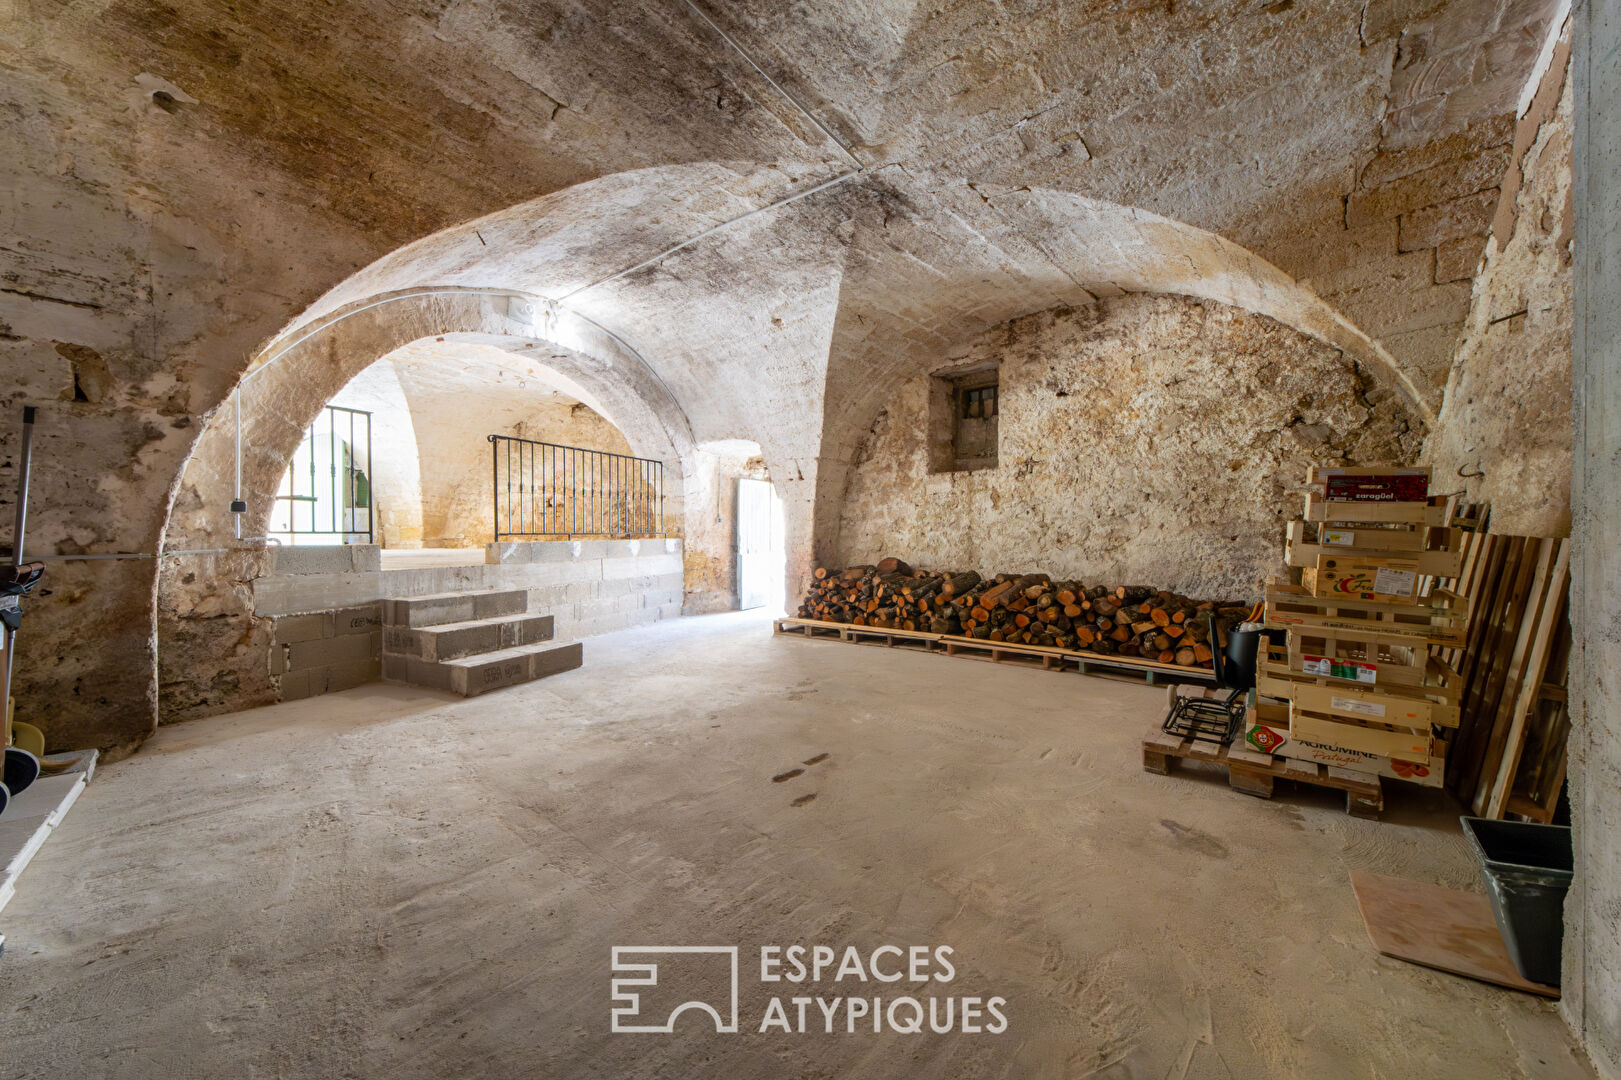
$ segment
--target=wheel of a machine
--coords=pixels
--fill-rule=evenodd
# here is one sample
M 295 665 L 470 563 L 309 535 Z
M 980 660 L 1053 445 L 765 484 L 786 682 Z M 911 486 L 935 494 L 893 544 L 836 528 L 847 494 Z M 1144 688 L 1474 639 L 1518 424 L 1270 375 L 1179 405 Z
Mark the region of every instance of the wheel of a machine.
M 9 793 L 20 794 L 38 778 L 41 769 L 40 760 L 31 753 L 16 746 L 6 747 L 4 765 L 3 782 Z

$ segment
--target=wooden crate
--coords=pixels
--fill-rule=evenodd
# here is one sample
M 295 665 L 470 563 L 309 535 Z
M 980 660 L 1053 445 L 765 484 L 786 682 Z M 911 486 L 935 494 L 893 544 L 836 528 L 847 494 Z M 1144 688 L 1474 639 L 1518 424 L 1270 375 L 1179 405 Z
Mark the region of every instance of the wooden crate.
M 1359 723 L 1342 717 L 1358 715 L 1342 710 L 1317 709 L 1312 703 L 1316 695 L 1307 694 L 1308 703 L 1303 704 L 1298 693 L 1289 699 L 1290 740 L 1309 742 L 1412 762 L 1428 762 L 1434 753 L 1433 739 L 1428 726 L 1405 727 L 1374 722 Z
M 1291 678 L 1286 698 L 1299 708 L 1345 723 L 1372 723 L 1423 730 L 1427 736 L 1430 726 L 1457 727 L 1461 718 L 1458 703 L 1433 700 L 1444 692 L 1440 687 L 1393 687 L 1378 689 L 1343 684 L 1329 685 L 1330 680 Z M 1458 692 L 1455 684 L 1445 692 L 1456 698 Z
M 1457 727 L 1464 688 L 1461 676 L 1438 657 L 1420 652 L 1414 659 L 1423 668 L 1404 666 L 1396 670 L 1404 680 L 1419 670 L 1423 675 L 1410 683 L 1389 680 L 1392 668 L 1387 666 L 1379 670 L 1386 681 L 1371 683 L 1333 675 L 1326 675 L 1296 667 L 1291 654 L 1294 645 L 1292 641 L 1288 649 L 1271 644 L 1257 662 L 1257 692 L 1265 696 L 1287 701 L 1296 685 L 1309 684 L 1371 703 L 1402 702 L 1433 704 L 1438 708 L 1426 722 L 1449 727 Z
M 1384 686 L 1420 686 L 1429 681 L 1432 669 L 1427 645 L 1414 642 L 1392 644 L 1361 638 L 1356 633 L 1296 631 L 1289 634 L 1287 646 L 1275 653 L 1270 651 L 1265 659 L 1270 663 L 1282 663 L 1290 672 L 1354 684 Z M 1324 660 L 1359 667 L 1361 672 L 1338 676 L 1322 671 Z
M 1411 603 L 1421 598 L 1420 588 L 1422 577 L 1417 561 L 1400 557 L 1345 554 L 1324 554 L 1319 556 L 1316 567 L 1303 571 L 1301 586 L 1318 598 L 1331 599 L 1343 598 L 1405 603 Z
M 1398 466 L 1385 465 L 1366 467 L 1311 467 L 1308 473 L 1308 484 L 1320 487 L 1325 497 L 1334 500 L 1369 502 L 1425 502 L 1432 470 L 1425 466 Z
M 1363 639 L 1386 643 L 1458 646 L 1465 642 L 1463 600 L 1447 589 L 1434 589 L 1429 596 L 1410 604 L 1314 597 L 1308 590 L 1273 580 L 1265 589 L 1265 626 L 1331 636 L 1333 632 L 1354 632 Z
M 1379 775 L 1257 752 L 1239 744 L 1223 747 L 1165 734 L 1156 723 L 1144 738 L 1142 745 L 1144 770 L 1161 775 L 1169 775 L 1178 760 L 1209 762 L 1227 768 L 1230 787 L 1245 794 L 1266 798 L 1273 796 L 1275 781 L 1281 779 L 1346 791 L 1348 812 L 1354 816 L 1376 818 L 1383 808 L 1382 782 Z
M 1287 705 L 1258 702 L 1248 713 L 1244 736 L 1247 743 L 1263 752 L 1270 751 L 1274 756 L 1351 770 L 1429 787 L 1441 787 L 1445 782 L 1448 740 L 1438 737 L 1432 740 L 1431 756 L 1427 762 L 1414 762 L 1308 740 L 1290 738 L 1289 710 Z
M 1456 500 L 1452 497 L 1435 496 L 1424 502 L 1359 502 L 1331 500 L 1316 492 L 1309 492 L 1305 498 L 1305 521 L 1320 523 L 1374 524 L 1379 523 L 1437 527 L 1450 525 Z
M 1351 554 L 1408 558 L 1418 562 L 1418 572 L 1429 576 L 1451 578 L 1458 576 L 1462 563 L 1463 530 L 1453 528 L 1420 526 L 1364 527 L 1339 527 L 1296 519 L 1287 524 L 1284 558 L 1289 566 L 1304 569 L 1315 569 L 1320 556 Z

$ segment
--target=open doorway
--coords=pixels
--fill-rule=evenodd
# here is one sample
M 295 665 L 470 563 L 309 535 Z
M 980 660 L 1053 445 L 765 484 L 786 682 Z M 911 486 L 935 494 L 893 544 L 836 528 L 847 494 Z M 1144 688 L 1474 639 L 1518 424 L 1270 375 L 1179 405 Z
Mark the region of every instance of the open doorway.
M 742 477 L 737 480 L 737 553 L 739 609 L 764 608 L 781 611 L 785 603 L 785 551 L 783 505 L 771 481 Z

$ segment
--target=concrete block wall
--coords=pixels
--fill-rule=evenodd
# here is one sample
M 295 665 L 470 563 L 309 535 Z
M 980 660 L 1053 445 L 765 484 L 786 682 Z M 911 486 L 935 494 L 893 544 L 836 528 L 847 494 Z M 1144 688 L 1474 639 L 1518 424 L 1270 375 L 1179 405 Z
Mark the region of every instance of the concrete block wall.
M 681 540 L 673 539 L 559 541 L 488 544 L 485 565 L 381 570 L 380 549 L 375 545 L 287 548 L 276 551 L 271 572 L 253 581 L 254 614 L 272 620 L 271 673 L 280 684 L 279 700 L 290 700 L 343 689 L 380 678 L 382 600 L 452 592 L 523 588 L 528 594 L 528 612 L 554 616 L 556 641 L 579 639 L 678 616 L 682 607 L 683 557 Z
M 281 547 L 273 551 L 269 579 L 286 583 L 282 610 L 270 613 L 272 632 L 268 667 L 280 701 L 296 700 L 353 687 L 381 679 L 382 619 L 381 603 L 376 597 L 348 602 L 321 586 L 332 577 L 375 578 L 382 562 L 378 545 L 331 546 Z
M 382 619 L 380 601 L 341 609 L 282 616 L 272 619 L 272 642 L 269 660 L 271 676 L 278 680 L 278 700 L 295 700 L 358 686 L 381 678 Z
M 554 615 L 559 639 L 586 637 L 677 616 L 681 613 L 683 578 L 682 542 L 672 538 L 636 540 L 592 540 L 489 544 L 486 549 L 487 566 L 478 569 L 493 571 L 503 587 L 523 587 L 530 591 L 530 610 Z

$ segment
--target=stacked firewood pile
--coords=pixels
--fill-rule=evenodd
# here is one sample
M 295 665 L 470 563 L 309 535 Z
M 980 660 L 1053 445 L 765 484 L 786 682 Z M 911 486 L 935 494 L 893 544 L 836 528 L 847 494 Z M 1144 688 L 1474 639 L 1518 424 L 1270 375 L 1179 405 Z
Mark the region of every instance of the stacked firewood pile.
M 839 570 L 818 568 L 798 617 L 853 625 L 963 636 L 990 641 L 1055 647 L 1197 667 L 1211 666 L 1210 613 L 1223 625 L 1244 619 L 1250 609 L 1211 601 L 1199 601 L 1142 586 L 1086 586 L 1078 581 L 1054 580 L 1045 574 L 999 574 L 987 580 L 975 572 L 917 571 L 898 559 L 887 558 L 878 563 Z

